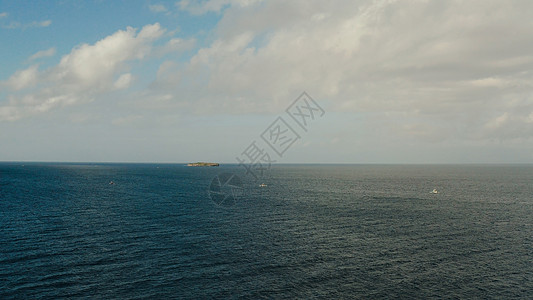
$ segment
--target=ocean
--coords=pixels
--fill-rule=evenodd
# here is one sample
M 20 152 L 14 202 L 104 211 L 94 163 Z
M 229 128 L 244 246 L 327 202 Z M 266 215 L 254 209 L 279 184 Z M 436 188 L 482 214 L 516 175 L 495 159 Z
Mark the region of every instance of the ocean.
M 239 165 L 222 165 L 218 167 L 188 167 L 176 164 L 0 163 L 0 299 L 55 299 L 59 298 L 122 299 L 402 299 L 533 299 L 533 165 L 276 165 L 259 181 L 248 180 Z

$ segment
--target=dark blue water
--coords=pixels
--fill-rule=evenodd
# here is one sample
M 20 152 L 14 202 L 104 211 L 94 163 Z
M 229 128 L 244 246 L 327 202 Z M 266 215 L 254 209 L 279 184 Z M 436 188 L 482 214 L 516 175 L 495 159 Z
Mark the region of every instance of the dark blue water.
M 419 299 L 436 298 L 531 299 L 533 292 L 533 166 L 445 166 L 283 165 L 274 167 L 263 189 L 251 184 L 247 195 L 228 208 L 215 205 L 208 192 L 212 178 L 220 172 L 238 172 L 238 166 L 223 166 L 216 168 L 198 168 L 175 165 L 81 164 L 36 164 L 2 163 L 0 167 L 0 299 L 82 298 L 113 299 L 176 298 L 392 298 Z M 429 194 L 436 187 L 438 194 Z

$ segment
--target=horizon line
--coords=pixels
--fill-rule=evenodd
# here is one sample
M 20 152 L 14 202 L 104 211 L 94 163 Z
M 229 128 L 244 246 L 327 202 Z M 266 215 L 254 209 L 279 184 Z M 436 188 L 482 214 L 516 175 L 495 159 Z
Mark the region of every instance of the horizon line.
M 533 165 L 533 162 L 284 162 L 282 163 L 273 163 L 270 165 Z M 30 160 L 26 161 L 22 160 L 4 161 L 0 160 L 0 164 L 15 164 L 19 163 L 38 164 L 55 164 L 53 163 L 62 164 L 150 164 L 173 165 L 186 165 L 192 162 L 154 162 L 144 161 L 140 162 L 136 161 L 32 161 Z M 239 165 L 239 162 L 215 162 L 221 165 Z

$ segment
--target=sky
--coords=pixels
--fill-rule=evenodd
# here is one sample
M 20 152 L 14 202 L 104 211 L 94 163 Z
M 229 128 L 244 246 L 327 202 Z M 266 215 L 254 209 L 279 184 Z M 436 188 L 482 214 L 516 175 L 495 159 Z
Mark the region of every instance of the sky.
M 197 161 L 235 163 L 254 145 L 280 163 L 533 163 L 533 0 L 494 1 L 490 0 L 444 1 L 409 0 L 365 1 L 264 0 L 150 1 L 0 1 L 0 161 L 133 162 L 179 163 Z M 270 133 L 280 117 L 297 137 L 280 155 Z M 299 126 L 286 110 L 294 103 L 301 103 L 303 91 L 309 103 L 322 110 L 308 111 L 306 127 Z

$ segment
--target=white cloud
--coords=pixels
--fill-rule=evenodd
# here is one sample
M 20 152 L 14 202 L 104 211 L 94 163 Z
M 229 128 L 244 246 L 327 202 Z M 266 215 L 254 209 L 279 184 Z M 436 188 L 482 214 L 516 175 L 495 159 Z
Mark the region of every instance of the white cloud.
M 124 126 L 133 124 L 142 120 L 143 118 L 143 116 L 139 115 L 128 115 L 128 116 L 117 118 L 112 121 L 112 124 L 118 126 Z
M 485 136 L 490 128 L 483 125 L 507 110 L 510 118 L 521 124 L 530 119 L 518 115 L 520 111 L 533 112 L 533 100 L 530 96 L 533 77 L 533 20 L 527 15 L 533 8 L 533 2 L 522 2 L 518 5 L 500 1 L 361 1 L 266 1 L 254 6 L 255 1 L 212 1 L 199 2 L 180 1 L 177 6 L 194 14 L 223 11 L 223 17 L 217 28 L 214 42 L 207 47 L 199 49 L 187 64 L 179 66 L 166 62 L 161 68 L 157 82 L 169 89 L 154 92 L 164 94 L 174 93 L 182 102 L 192 98 L 203 112 L 278 112 L 300 92 L 306 89 L 315 99 L 329 99 L 329 110 L 361 112 L 366 111 L 381 114 L 379 119 L 400 117 L 413 120 L 404 132 L 408 135 L 429 137 L 442 134 L 465 138 Z M 380 123 L 374 125 L 398 127 L 395 122 Z M 500 126 L 511 126 L 508 121 Z M 433 122 L 441 125 L 430 126 Z
M 127 74 L 123 74 L 115 81 L 114 86 L 117 89 L 122 90 L 120 89 L 125 89 L 129 87 L 133 79 L 133 77 L 131 73 L 125 73 Z
M 159 24 L 145 26 L 136 36 L 136 30 L 130 27 L 123 31 L 119 31 L 92 45 L 84 44 L 76 48 L 69 54 L 63 57 L 58 65 L 54 70 L 53 75 L 56 80 L 72 85 L 77 89 L 93 88 L 106 89 L 109 87 L 110 79 L 122 67 L 123 63 L 129 60 L 142 59 L 151 51 L 153 41 L 161 37 L 164 31 Z
M 50 20 L 44 20 L 46 21 L 38 22 L 33 22 L 34 27 L 47 27 L 51 25 L 52 23 L 52 21 Z
M 38 78 L 38 65 L 33 65 L 26 69 L 18 71 L 14 74 L 5 82 L 2 84 L 13 90 L 20 90 L 29 87 L 33 86 L 36 82 Z
M 310 0 L 284 1 L 280 0 L 260 1 L 213 0 L 196 2 L 183 0 L 176 3 L 179 8 L 197 15 L 212 12 L 223 14 L 215 30 L 208 33 L 208 45 L 195 50 L 198 44 L 194 38 L 187 39 L 173 38 L 154 49 L 153 43 L 162 36 L 163 31 L 158 24 L 145 27 L 138 34 L 131 28 L 118 32 L 92 45 L 81 45 L 65 56 L 57 66 L 43 71 L 28 69 L 17 72 L 3 84 L 15 90 L 45 86 L 25 95 L 10 96 L 10 102 L 0 109 L 0 119 L 15 119 L 33 110 L 45 110 L 66 103 L 77 103 L 94 98 L 98 94 L 128 87 L 136 76 L 128 67 L 128 61 L 142 59 L 150 53 L 165 56 L 151 88 L 140 92 L 136 103 L 141 107 L 160 111 L 191 110 L 200 113 L 279 113 L 304 89 L 330 111 L 368 113 L 376 117 L 366 120 L 368 126 L 380 132 L 389 132 L 399 139 L 408 138 L 434 143 L 442 137 L 452 139 L 482 139 L 531 138 L 533 103 L 531 95 L 533 76 L 533 22 L 528 13 L 533 9 L 533 2 L 492 1 L 429 1 L 415 0 L 393 1 L 361 1 L 341 0 L 333 2 Z M 187 62 L 167 54 L 192 50 L 193 54 Z
M 486 125 L 489 128 L 494 129 L 501 128 L 509 119 L 509 113 L 506 112 L 501 115 L 489 121 Z
M 163 48 L 165 52 L 180 52 L 185 51 L 192 50 L 196 44 L 196 40 L 194 39 L 186 39 L 186 40 L 179 38 L 173 38 L 168 41 L 168 42 L 164 48 Z
M 512 111 L 514 112 L 507 111 L 488 120 L 484 125 L 485 126 L 481 132 L 480 138 L 494 139 L 499 140 L 509 140 L 518 139 L 533 138 L 533 123 L 531 118 L 533 114 L 530 106 L 529 110 L 521 111 Z
M 0 109 L 0 120 L 10 121 L 14 121 L 19 119 L 23 116 L 21 116 L 19 111 L 16 107 L 10 106 L 1 106 Z
M 186 11 L 194 15 L 201 15 L 210 12 L 220 12 L 223 8 L 231 6 L 237 7 L 241 8 L 250 6 L 261 2 L 264 0 L 216 0 L 198 1 L 183 0 L 176 2 L 176 6 L 177 6 L 182 10 Z
M 153 42 L 160 38 L 164 32 L 160 25 L 157 23 L 152 25 L 146 25 L 137 33 L 136 29 L 129 27 L 125 30 L 121 30 L 93 44 L 83 44 L 75 48 L 68 54 L 62 57 L 58 65 L 46 70 L 39 71 L 37 65 L 17 72 L 1 85 L 21 92 L 9 96 L 9 104 L 0 107 L 0 120 L 14 120 L 29 115 L 45 112 L 55 107 L 90 101 L 96 96 L 113 90 L 126 88 L 131 83 L 132 75 L 128 73 L 123 74 L 114 81 L 115 76 L 128 68 L 127 61 L 144 59 L 151 52 Z
M 8 15 L 8 13 L 7 12 L 4 12 L 0 13 L 0 19 L 3 18 L 7 17 Z
M 168 12 L 168 10 L 164 5 L 160 4 L 156 4 L 152 5 L 149 5 L 150 12 L 151 11 L 155 13 L 163 13 Z
M 28 59 L 30 61 L 46 57 L 54 56 L 56 54 L 56 50 L 53 46 L 52 48 L 48 48 L 50 49 L 40 51 L 30 56 Z
M 44 20 L 46 21 L 34 21 L 30 23 L 25 23 L 25 24 L 18 22 L 14 21 L 12 22 L 8 25 L 2 27 L 9 29 L 21 29 L 36 28 L 47 27 L 51 25 L 53 21 L 49 20 Z

